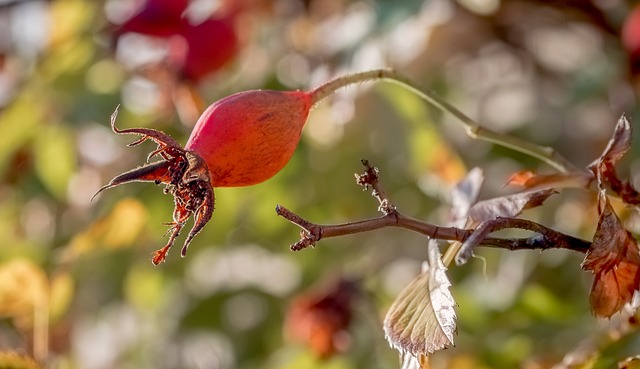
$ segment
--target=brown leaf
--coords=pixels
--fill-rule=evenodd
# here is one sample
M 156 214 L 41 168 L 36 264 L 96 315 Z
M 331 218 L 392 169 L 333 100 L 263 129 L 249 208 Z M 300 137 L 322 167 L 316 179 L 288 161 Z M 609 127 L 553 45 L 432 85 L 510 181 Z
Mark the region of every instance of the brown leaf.
M 599 207 L 600 219 L 594 236 L 592 245 L 587 254 L 581 268 L 596 274 L 590 296 L 590 302 L 593 313 L 599 317 L 610 317 L 623 308 L 625 304 L 631 302 L 635 291 L 640 289 L 640 249 L 635 239 L 624 227 L 612 208 L 604 190 L 599 192 Z
M 588 188 L 591 184 L 594 178 L 593 174 L 589 172 L 572 172 L 564 173 L 542 174 L 537 174 L 530 171 L 521 171 L 513 174 L 507 181 L 506 185 L 511 185 L 522 186 L 529 190 L 548 188 L 565 188 L 569 187 L 576 188 Z
M 622 115 L 615 126 L 613 135 L 603 153 L 596 161 L 589 166 L 590 168 L 602 163 L 607 163 L 614 165 L 627 153 L 631 146 L 632 131 L 630 123 L 624 115 Z
M 559 192 L 552 189 L 543 189 L 545 190 L 531 191 L 505 196 L 495 198 L 478 202 L 469 211 L 469 216 L 474 224 L 478 224 L 486 220 L 490 220 L 500 216 L 503 217 L 514 217 L 518 215 L 524 210 L 539 206 L 550 196 Z
M 635 205 L 640 205 L 640 194 L 632 185 L 628 180 L 623 180 L 618 177 L 616 173 L 615 166 L 620 159 L 627 153 L 631 146 L 632 130 L 630 123 L 623 114 L 618 121 L 615 127 L 613 135 L 603 153 L 599 158 L 589 165 L 589 169 L 593 172 L 598 181 L 598 187 L 602 189 L 607 187 L 620 196 L 625 203 Z
M 453 337 L 456 332 L 456 315 L 454 310 L 455 302 L 449 290 L 451 285 L 445 273 L 446 269 L 442 262 L 437 243 L 429 240 L 428 249 L 428 263 L 424 263 L 423 272 L 412 281 L 398 296 L 388 311 L 384 321 L 384 327 L 385 335 L 390 344 L 401 353 L 401 358 L 409 355 L 420 360 L 421 355 L 426 355 L 453 345 Z

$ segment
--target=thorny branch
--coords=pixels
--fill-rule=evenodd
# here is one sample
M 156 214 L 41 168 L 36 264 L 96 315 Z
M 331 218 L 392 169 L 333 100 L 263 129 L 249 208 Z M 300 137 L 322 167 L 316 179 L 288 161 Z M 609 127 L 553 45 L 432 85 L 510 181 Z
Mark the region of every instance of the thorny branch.
M 568 249 L 584 253 L 590 248 L 591 242 L 568 235 L 532 221 L 524 219 L 501 217 L 483 222 L 475 229 L 464 229 L 453 227 L 443 227 L 428 223 L 402 214 L 388 198 L 381 185 L 378 177 L 379 171 L 365 160 L 361 161 L 365 168 L 365 173 L 356 176 L 357 183 L 367 189 L 372 187 L 372 194 L 379 202 L 379 210 L 383 215 L 379 217 L 339 224 L 323 225 L 312 223 L 279 204 L 276 208 L 277 214 L 302 228 L 299 241 L 290 246 L 292 251 L 298 251 L 314 245 L 322 239 L 371 231 L 388 227 L 399 227 L 414 231 L 433 239 L 456 241 L 464 243 L 456 258 L 456 263 L 460 265 L 465 263 L 471 254 L 473 247 L 477 246 L 501 248 L 511 250 L 526 250 L 560 248 Z M 505 238 L 487 237 L 491 232 L 512 228 L 528 230 L 538 234 L 525 238 Z

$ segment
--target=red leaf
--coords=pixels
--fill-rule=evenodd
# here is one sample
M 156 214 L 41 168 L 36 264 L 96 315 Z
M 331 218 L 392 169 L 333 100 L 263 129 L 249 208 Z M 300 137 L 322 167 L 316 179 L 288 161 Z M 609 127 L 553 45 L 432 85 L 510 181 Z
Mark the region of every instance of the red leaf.
M 635 291 L 640 289 L 640 249 L 636 241 L 624 227 L 612 208 L 604 190 L 599 192 L 599 207 L 600 219 L 594 236 L 592 245 L 585 258 L 582 268 L 595 274 L 594 282 L 591 290 L 590 301 L 592 312 L 599 317 L 610 317 L 621 309 L 632 300 Z

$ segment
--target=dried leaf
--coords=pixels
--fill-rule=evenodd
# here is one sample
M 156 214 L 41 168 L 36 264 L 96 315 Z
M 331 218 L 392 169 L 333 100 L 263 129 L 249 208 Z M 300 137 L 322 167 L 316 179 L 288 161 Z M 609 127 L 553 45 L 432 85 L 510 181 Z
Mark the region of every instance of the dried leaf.
M 543 174 L 537 174 L 530 171 L 521 171 L 513 174 L 507 181 L 506 185 L 515 185 L 524 187 L 529 190 L 549 188 L 565 188 L 569 187 L 576 188 L 588 188 L 591 184 L 594 178 L 593 174 L 589 172 L 578 172 Z
M 587 254 L 581 268 L 596 274 L 590 296 L 590 302 L 593 313 L 599 317 L 610 317 L 622 309 L 624 305 L 632 301 L 635 291 L 640 290 L 640 249 L 635 239 L 624 227 L 612 208 L 604 190 L 599 192 L 599 207 L 600 219 L 594 236 L 592 245 Z
M 398 350 L 402 357 L 410 355 L 417 359 L 422 355 L 426 355 L 453 345 L 453 337 L 456 330 L 456 315 L 454 309 L 455 302 L 449 290 L 451 285 L 445 273 L 446 269 L 441 260 L 439 249 L 435 241 L 429 241 L 428 250 L 428 263 L 424 263 L 423 272 L 412 281 L 399 295 L 388 311 L 384 321 L 384 327 L 385 335 L 391 346 Z
M 621 369 L 640 369 L 640 355 L 636 355 L 638 356 L 629 357 L 623 360 L 618 363 L 618 368 Z
M 58 274 L 50 278 L 49 289 L 49 311 L 50 321 L 54 322 L 66 313 L 72 301 L 75 289 L 75 283 L 70 273 L 65 271 Z
M 471 170 L 452 190 L 451 197 L 452 206 L 449 225 L 456 227 L 465 227 L 469 211 L 476 202 L 482 185 L 484 180 L 484 176 L 482 170 L 476 167 Z
M 618 194 L 625 203 L 635 205 L 640 205 L 640 194 L 632 185 L 628 180 L 622 180 L 616 175 L 615 166 L 620 159 L 627 153 L 631 145 L 632 128 L 629 122 L 623 114 L 618 121 L 615 127 L 613 136 L 609 142 L 602 155 L 595 161 L 589 165 L 589 169 L 594 173 L 598 181 L 598 187 L 601 189 L 608 187 L 614 192 Z
M 478 224 L 486 220 L 490 220 L 500 216 L 503 217 L 515 217 L 525 210 L 539 206 L 550 196 L 559 192 L 552 189 L 543 189 L 545 190 L 532 191 L 494 198 L 476 203 L 469 211 L 469 216 L 472 220 L 474 224 Z
M 401 369 L 430 369 L 431 367 L 428 356 L 423 355 L 419 355 L 417 358 L 409 354 L 402 354 L 401 357 Z
M 627 153 L 631 146 L 632 131 L 630 123 L 624 115 L 622 115 L 615 126 L 613 135 L 603 153 L 597 160 L 588 167 L 593 167 L 598 165 L 601 163 L 606 163 L 614 165 Z

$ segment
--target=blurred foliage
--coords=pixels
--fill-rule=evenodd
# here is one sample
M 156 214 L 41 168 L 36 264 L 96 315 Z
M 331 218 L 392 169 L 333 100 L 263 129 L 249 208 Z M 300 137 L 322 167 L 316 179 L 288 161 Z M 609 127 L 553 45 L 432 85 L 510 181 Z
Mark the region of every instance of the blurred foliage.
M 288 166 L 270 181 L 254 187 L 216 189 L 216 210 L 213 220 L 194 241 L 187 259 L 173 254 L 160 267 L 152 267 L 149 253 L 164 244 L 162 223 L 171 221 L 172 200 L 153 184 L 136 184 L 108 191 L 90 203 L 91 195 L 116 174 L 143 163 L 152 146 L 126 148 L 127 140 L 109 131 L 109 116 L 120 102 L 123 106 L 118 122 L 123 126 L 153 126 L 185 142 L 200 107 L 234 92 L 255 88 L 292 89 L 314 86 L 337 74 L 389 65 L 443 95 L 447 100 L 488 127 L 554 147 L 578 165 L 585 166 L 601 153 L 621 112 L 637 117 L 640 81 L 618 34 L 633 1 L 367 0 L 191 0 L 189 15 L 215 15 L 223 6 L 232 6 L 239 47 L 226 63 L 198 81 L 185 79 L 174 56 L 175 39 L 126 34 L 116 38 L 117 30 L 142 1 L 134 0 L 0 0 L 0 303 L 0 367 L 5 368 L 335 368 L 396 368 L 399 359 L 384 339 L 380 322 L 394 298 L 417 274 L 426 255 L 425 238 L 407 231 L 392 229 L 321 241 L 317 249 L 290 254 L 287 245 L 297 240 L 298 229 L 274 215 L 275 204 L 282 204 L 310 220 L 325 224 L 376 216 L 376 201 L 352 182 L 364 157 L 381 169 L 381 180 L 393 200 L 406 214 L 438 224 L 446 222 L 451 187 L 473 166 L 482 166 L 487 179 L 481 199 L 510 192 L 503 185 L 515 171 L 552 172 L 535 160 L 469 138 L 446 116 L 395 86 L 382 83 L 346 89 L 313 110 L 299 148 Z M 588 300 L 591 276 L 579 269 L 583 256 L 562 250 L 544 252 L 479 250 L 482 259 L 448 271 L 459 319 L 456 347 L 431 356 L 432 368 L 636 368 L 640 337 L 626 320 L 599 321 L 590 314 Z M 342 276 L 360 279 L 362 292 L 354 300 L 346 350 L 337 356 L 320 360 L 303 344 L 285 339 L 282 326 L 292 297 L 313 285 Z M 596 223 L 595 194 L 568 190 L 525 216 L 562 231 L 590 240 Z M 638 185 L 640 144 L 636 142 L 620 170 Z M 217 47 L 213 35 L 204 47 Z

